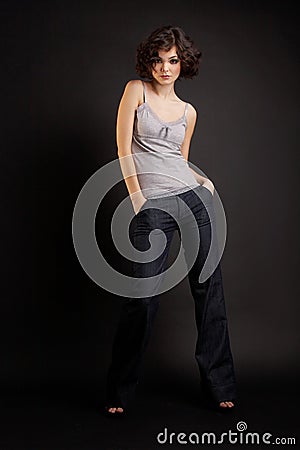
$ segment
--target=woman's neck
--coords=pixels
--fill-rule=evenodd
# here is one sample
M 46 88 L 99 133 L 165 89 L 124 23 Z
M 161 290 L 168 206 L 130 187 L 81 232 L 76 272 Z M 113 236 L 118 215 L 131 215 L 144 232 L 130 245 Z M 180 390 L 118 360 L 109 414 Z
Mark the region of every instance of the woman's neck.
M 153 80 L 150 83 L 152 87 L 153 92 L 159 97 L 163 100 L 168 100 L 176 97 L 174 86 L 175 82 L 170 85 L 161 86 L 157 81 Z

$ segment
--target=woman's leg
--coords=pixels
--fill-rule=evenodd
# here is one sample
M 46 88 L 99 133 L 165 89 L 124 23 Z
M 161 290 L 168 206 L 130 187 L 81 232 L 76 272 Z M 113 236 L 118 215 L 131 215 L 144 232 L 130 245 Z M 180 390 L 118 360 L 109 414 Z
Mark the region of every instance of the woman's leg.
M 161 283 L 157 283 L 153 289 L 153 295 L 148 297 L 134 298 L 126 298 L 122 306 L 120 317 L 113 343 L 112 360 L 108 372 L 107 379 L 106 404 L 117 407 L 126 407 L 134 397 L 141 369 L 143 356 L 149 341 L 155 317 L 159 307 L 159 295 L 154 295 Z M 133 246 L 140 251 L 146 251 L 150 248 L 149 235 L 152 230 L 158 229 L 163 230 L 167 239 L 166 246 L 161 256 L 150 262 L 145 263 L 132 261 L 132 276 L 140 279 L 161 274 L 165 270 L 167 258 L 171 242 L 177 223 L 166 213 L 158 209 L 153 208 L 140 211 L 133 219 L 130 229 L 130 236 Z M 138 290 L 133 284 L 133 293 Z
M 215 269 L 211 275 L 206 281 L 199 283 L 199 277 L 210 250 L 213 227 L 216 225 L 215 220 L 212 195 L 206 188 L 202 188 L 204 203 L 192 192 L 180 196 L 188 205 L 196 220 L 200 238 L 200 243 L 196 259 L 189 272 L 188 277 L 195 304 L 195 316 L 198 333 L 195 352 L 195 357 L 200 371 L 203 388 L 211 397 L 214 401 L 219 403 L 236 399 L 236 381 L 229 336 L 220 262 L 215 258 Z M 187 264 L 191 264 L 189 257 L 193 243 L 191 239 L 182 242 L 185 249 Z M 187 218 L 183 225 L 189 232 L 187 236 L 192 234 L 196 223 Z M 218 257 L 218 248 L 212 254 Z

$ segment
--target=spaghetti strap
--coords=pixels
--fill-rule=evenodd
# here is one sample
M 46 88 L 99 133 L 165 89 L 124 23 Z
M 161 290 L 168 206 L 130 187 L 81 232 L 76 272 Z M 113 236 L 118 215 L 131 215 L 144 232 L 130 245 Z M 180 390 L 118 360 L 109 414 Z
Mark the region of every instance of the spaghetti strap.
M 146 90 L 144 81 L 142 81 L 143 86 L 144 100 L 143 98 L 145 104 L 147 102 L 146 95 Z
M 187 103 L 185 104 L 184 117 L 186 117 L 186 115 L 188 107 L 189 104 Z

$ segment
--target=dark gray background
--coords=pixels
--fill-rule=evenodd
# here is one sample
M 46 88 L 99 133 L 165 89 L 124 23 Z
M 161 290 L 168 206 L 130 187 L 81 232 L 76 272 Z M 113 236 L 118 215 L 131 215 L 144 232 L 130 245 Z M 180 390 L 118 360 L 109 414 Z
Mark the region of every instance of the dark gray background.
M 85 182 L 100 167 L 116 158 L 115 125 L 117 106 L 128 79 L 138 78 L 134 71 L 136 45 L 156 27 L 167 24 L 180 25 L 193 39 L 204 55 L 197 79 L 179 81 L 176 85 L 178 95 L 195 106 L 198 112 L 198 120 L 190 151 L 190 160 L 212 179 L 224 205 L 228 228 L 227 242 L 222 260 L 223 277 L 232 347 L 240 388 L 261 383 L 270 394 L 271 409 L 275 408 L 277 395 L 292 385 L 292 401 L 296 401 L 294 386 L 299 373 L 299 290 L 298 286 L 299 240 L 299 156 L 298 122 L 299 114 L 299 52 L 296 13 L 291 1 L 175 1 L 169 2 L 127 2 L 101 1 L 1 2 L 2 70 L 1 183 L 2 293 L 0 307 L 1 358 L 0 377 L 3 390 L 21 394 L 55 386 L 68 386 L 75 390 L 92 388 L 101 400 L 115 329 L 122 300 L 96 286 L 81 268 L 73 247 L 71 231 L 72 212 L 78 195 Z M 173 390 L 183 385 L 198 386 L 198 371 L 194 357 L 196 331 L 192 297 L 186 280 L 161 297 L 161 306 L 144 364 L 144 392 L 155 384 L 163 390 L 171 380 L 179 379 Z M 127 194 L 125 183 L 120 183 L 109 195 L 98 211 L 96 225 L 98 245 L 114 267 L 126 272 L 127 265 L 114 250 L 110 235 L 110 218 L 117 205 Z M 179 244 L 175 239 L 171 252 L 175 255 Z

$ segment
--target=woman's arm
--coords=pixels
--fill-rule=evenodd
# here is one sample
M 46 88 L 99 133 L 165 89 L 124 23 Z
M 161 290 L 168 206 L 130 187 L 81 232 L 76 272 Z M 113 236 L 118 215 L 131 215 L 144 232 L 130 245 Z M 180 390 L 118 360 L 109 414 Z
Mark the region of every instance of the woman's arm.
M 187 110 L 187 126 L 184 140 L 181 147 L 181 152 L 184 158 L 188 161 L 189 152 L 191 140 L 193 135 L 197 118 L 197 113 L 195 108 L 190 104 Z M 197 182 L 210 190 L 213 195 L 214 190 L 214 186 L 211 180 L 202 176 L 189 167 L 193 174 Z
M 127 83 L 119 105 L 117 118 L 116 135 L 118 151 L 118 155 L 122 172 L 132 203 L 135 213 L 137 213 L 145 202 L 146 200 L 141 191 L 131 150 L 133 128 L 135 112 L 138 105 L 142 90 L 142 86 L 140 80 L 132 80 Z

